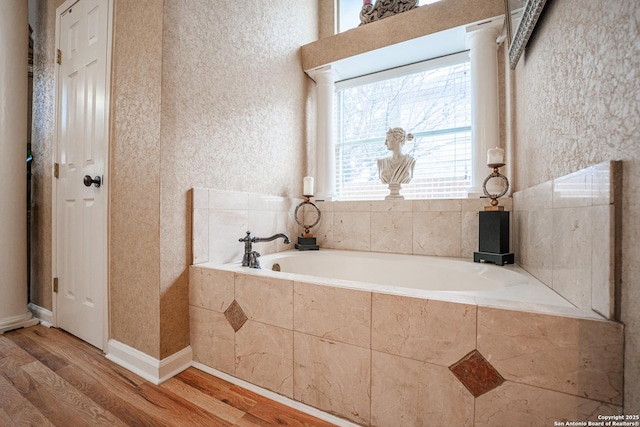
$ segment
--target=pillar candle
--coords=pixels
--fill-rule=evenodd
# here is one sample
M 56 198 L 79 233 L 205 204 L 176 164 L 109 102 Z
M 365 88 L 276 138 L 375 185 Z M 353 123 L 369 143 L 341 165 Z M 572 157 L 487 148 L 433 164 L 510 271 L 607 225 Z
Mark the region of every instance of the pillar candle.
M 504 164 L 504 149 L 503 149 L 496 147 L 497 148 L 492 148 L 488 150 L 487 155 L 487 163 L 488 165 L 497 164 Z
M 314 178 L 312 177 L 308 176 L 303 178 L 303 195 L 308 196 L 313 196 L 314 192 Z

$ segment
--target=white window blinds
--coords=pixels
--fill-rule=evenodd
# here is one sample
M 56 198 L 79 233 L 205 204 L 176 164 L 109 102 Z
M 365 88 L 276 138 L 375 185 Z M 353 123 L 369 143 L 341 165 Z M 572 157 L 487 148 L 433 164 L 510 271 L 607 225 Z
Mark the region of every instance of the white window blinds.
M 471 174 L 471 114 L 469 65 L 467 51 L 454 55 L 336 83 L 336 187 L 339 200 L 368 200 L 383 199 L 388 192 L 387 186 L 381 183 L 378 175 L 377 160 L 391 155 L 384 143 L 388 128 L 401 127 L 407 132 L 414 134 L 414 139 L 405 143 L 403 153 L 412 155 L 416 161 L 412 182 L 402 185 L 401 193 L 407 199 L 446 198 L 466 197 L 466 189 L 470 186 Z

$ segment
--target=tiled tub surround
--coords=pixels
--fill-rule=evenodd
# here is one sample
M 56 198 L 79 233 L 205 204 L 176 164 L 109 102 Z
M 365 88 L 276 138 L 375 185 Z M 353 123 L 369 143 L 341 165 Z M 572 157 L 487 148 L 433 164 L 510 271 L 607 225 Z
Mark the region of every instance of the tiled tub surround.
M 513 198 L 514 211 L 513 222 L 516 262 L 533 275 L 578 307 L 591 309 L 610 319 L 616 318 L 615 300 L 617 277 L 616 263 L 621 257 L 616 248 L 616 210 L 621 208 L 620 184 L 621 174 L 621 162 L 605 162 L 548 182 L 514 193 Z
M 315 201 L 321 211 L 321 222 L 311 230 L 322 248 L 453 257 L 473 258 L 473 252 L 477 251 L 478 229 L 478 212 L 490 203 L 488 199 L 449 199 L 443 200 L 364 201 L 350 202 L 333 201 L 327 202 Z M 295 244 L 296 238 L 302 231 L 293 217 L 293 212 L 302 199 L 195 188 L 192 190 L 193 204 L 193 264 L 234 262 L 242 259 L 243 245 L 237 242 L 249 230 L 256 236 L 265 237 L 281 232 L 286 232 Z M 273 242 L 256 244 L 255 249 L 263 255 L 293 248 L 293 244 L 285 246 L 280 239 Z M 512 198 L 504 198 L 499 201 L 507 210 L 511 210 Z M 306 213 L 308 222 L 315 222 L 316 216 L 315 211 Z
M 473 258 L 473 252 L 478 250 L 478 212 L 490 204 L 490 199 L 435 199 L 429 200 L 375 201 L 315 201 L 322 213 L 322 220 L 313 232 L 318 239 L 318 244 L 324 248 L 405 254 Z M 512 204 L 512 198 L 502 198 L 499 203 L 510 212 Z
M 600 319 L 506 309 L 475 303 L 473 298 L 446 301 L 411 297 L 279 278 L 270 271 L 234 271 L 197 265 L 190 267 L 191 344 L 196 366 L 209 367 L 362 425 L 385 426 L 458 425 L 462 426 L 549 425 L 561 420 L 595 420 L 598 414 L 617 414 L 621 412 L 623 330 L 621 324 Z
M 291 238 L 291 244 L 285 245 L 281 239 L 255 244 L 253 249 L 262 254 L 267 254 L 294 248 L 295 238 L 301 231 L 294 218 L 294 209 L 303 199 L 298 199 L 243 192 L 223 191 L 199 188 L 193 188 L 191 192 L 193 205 L 192 232 L 193 264 L 209 263 L 224 263 L 242 260 L 244 245 L 237 240 L 245 236 L 246 231 L 252 231 L 252 236 L 265 237 L 284 232 Z
M 217 370 L 362 425 L 388 426 L 404 425 L 553 425 L 553 421 L 594 419 L 599 414 L 615 414 L 621 411 L 623 330 L 620 323 L 603 320 L 590 310 L 536 305 L 464 295 L 418 297 L 322 284 L 320 280 L 304 280 L 274 276 L 275 272 L 233 271 L 218 264 L 241 260 L 243 245 L 237 241 L 248 230 L 261 237 L 284 231 L 294 239 L 300 231 L 293 218 L 293 209 L 302 200 L 204 189 L 193 189 L 193 264 L 190 268 L 190 327 L 195 366 Z M 322 211 L 322 221 L 314 231 L 322 248 L 470 258 L 477 247 L 477 213 L 487 203 L 486 199 L 460 200 L 345 202 L 316 202 Z M 254 247 L 264 254 L 290 249 L 279 241 Z M 500 199 L 509 211 L 511 199 Z

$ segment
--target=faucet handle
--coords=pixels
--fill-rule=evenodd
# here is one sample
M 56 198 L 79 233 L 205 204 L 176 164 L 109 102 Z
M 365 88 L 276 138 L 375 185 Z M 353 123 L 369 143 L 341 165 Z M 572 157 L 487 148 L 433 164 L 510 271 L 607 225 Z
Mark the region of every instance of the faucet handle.
M 243 238 L 239 238 L 239 242 L 245 242 L 250 241 L 252 240 L 250 236 L 251 232 L 250 231 L 246 231 L 246 236 Z
M 261 267 L 258 258 L 261 254 L 256 251 L 252 251 L 249 255 L 249 266 L 250 268 L 261 269 Z

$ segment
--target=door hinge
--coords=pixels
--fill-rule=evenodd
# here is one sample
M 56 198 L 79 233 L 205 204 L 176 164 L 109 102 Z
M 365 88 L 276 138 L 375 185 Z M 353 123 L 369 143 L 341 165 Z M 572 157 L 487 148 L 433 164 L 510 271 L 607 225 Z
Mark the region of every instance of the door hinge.
M 53 279 L 53 291 L 54 293 L 58 293 L 58 278 L 56 277 L 54 278 Z
M 62 54 L 60 49 L 57 49 L 56 54 L 56 62 L 57 64 L 61 64 L 62 58 Z
M 54 176 L 57 180 L 59 177 L 59 165 L 58 163 L 54 163 Z

